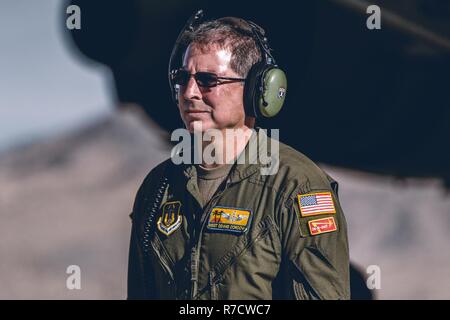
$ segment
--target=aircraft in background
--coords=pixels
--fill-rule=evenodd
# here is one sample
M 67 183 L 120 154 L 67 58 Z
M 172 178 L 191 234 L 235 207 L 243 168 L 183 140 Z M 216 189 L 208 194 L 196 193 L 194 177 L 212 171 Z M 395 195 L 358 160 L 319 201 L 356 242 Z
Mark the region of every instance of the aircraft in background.
M 272 1 L 245 2 L 232 0 L 222 7 L 207 1 L 180 1 L 160 3 L 141 0 L 110 2 L 74 0 L 69 3 L 78 5 L 82 11 L 82 29 L 69 32 L 82 55 L 111 67 L 120 101 L 136 103 L 143 107 L 148 115 L 167 131 L 183 126 L 171 101 L 167 78 L 167 64 L 174 41 L 187 18 L 198 8 L 204 8 L 207 17 L 240 16 L 256 22 L 265 28 L 279 64 L 288 74 L 288 92 L 284 109 L 274 118 L 261 120 L 258 125 L 264 128 L 285 128 L 280 133 L 280 140 L 296 148 L 318 162 L 374 173 L 403 177 L 440 177 L 450 186 L 450 154 L 448 150 L 450 134 L 450 96 L 448 92 L 450 69 L 450 3 L 441 0 L 371 1 L 381 7 L 381 30 L 369 30 L 366 26 L 366 2 L 358 0 L 335 0 L 302 2 L 278 1 L 275 6 Z

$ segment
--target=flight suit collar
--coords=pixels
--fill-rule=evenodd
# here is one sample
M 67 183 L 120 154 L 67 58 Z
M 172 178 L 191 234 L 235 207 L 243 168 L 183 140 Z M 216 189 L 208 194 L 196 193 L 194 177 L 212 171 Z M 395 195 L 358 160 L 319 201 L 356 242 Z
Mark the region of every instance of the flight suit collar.
M 262 165 L 258 160 L 258 156 L 259 148 L 258 139 L 260 144 L 266 144 L 268 138 L 264 130 L 258 127 L 256 127 L 249 139 L 245 148 L 240 154 L 237 159 L 237 164 L 236 162 L 230 172 L 229 179 L 228 177 L 230 183 L 236 183 L 245 179 L 254 174 L 261 169 Z M 184 165 L 185 166 L 183 171 L 184 175 L 188 180 L 188 189 L 192 188 L 192 186 L 189 186 L 189 181 L 192 180 L 196 181 L 197 175 L 197 171 L 196 166 L 192 164 Z M 247 161 L 245 158 L 247 155 Z

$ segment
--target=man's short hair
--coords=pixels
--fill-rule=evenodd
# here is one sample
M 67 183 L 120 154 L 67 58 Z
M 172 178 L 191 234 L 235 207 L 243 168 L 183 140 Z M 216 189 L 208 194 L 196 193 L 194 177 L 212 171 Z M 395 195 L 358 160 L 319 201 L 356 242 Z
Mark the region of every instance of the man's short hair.
M 231 53 L 230 68 L 241 77 L 245 78 L 253 65 L 261 60 L 261 53 L 259 47 L 251 33 L 251 29 L 246 30 L 238 25 L 231 22 L 226 18 L 214 20 L 205 22 L 201 24 L 192 32 L 186 32 L 184 36 L 183 41 L 186 46 L 191 45 L 202 52 L 208 52 L 211 48 L 228 49 Z

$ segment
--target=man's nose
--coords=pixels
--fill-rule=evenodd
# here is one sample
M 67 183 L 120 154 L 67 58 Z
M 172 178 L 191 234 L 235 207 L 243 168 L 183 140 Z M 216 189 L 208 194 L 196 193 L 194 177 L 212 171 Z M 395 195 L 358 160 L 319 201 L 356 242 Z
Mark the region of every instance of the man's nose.
M 196 81 L 192 75 L 185 87 L 181 87 L 181 92 L 183 96 L 184 99 L 189 100 L 200 100 L 202 96 L 200 89 Z

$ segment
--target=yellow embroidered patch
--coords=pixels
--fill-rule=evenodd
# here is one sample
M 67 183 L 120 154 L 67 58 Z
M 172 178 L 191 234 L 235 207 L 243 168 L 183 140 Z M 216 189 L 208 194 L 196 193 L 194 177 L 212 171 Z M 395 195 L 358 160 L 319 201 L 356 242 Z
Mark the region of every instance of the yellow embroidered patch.
M 316 235 L 329 232 L 335 231 L 338 229 L 337 228 L 334 217 L 326 217 L 328 218 L 324 218 L 312 220 L 308 222 L 308 224 L 311 235 Z
M 241 233 L 245 232 L 249 225 L 252 215 L 251 210 L 238 208 L 222 207 L 214 207 L 210 213 L 207 227 L 209 230 L 226 231 Z

